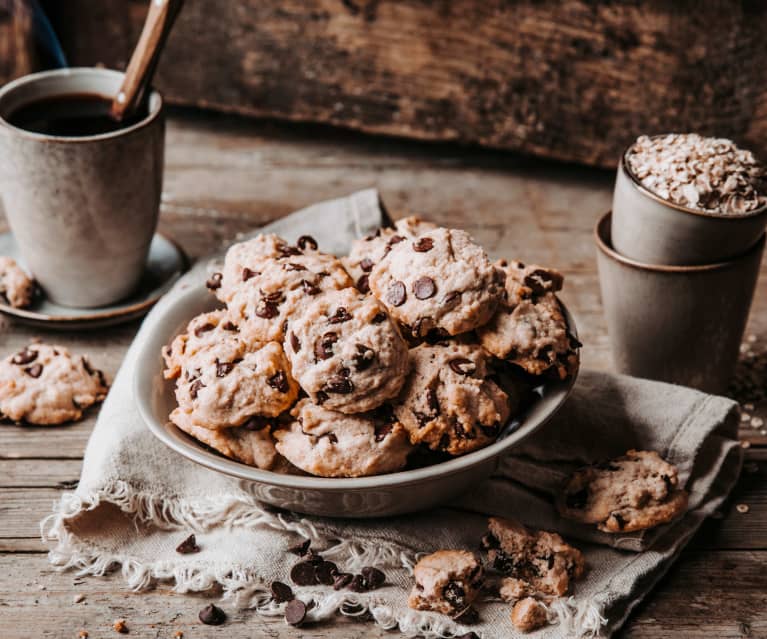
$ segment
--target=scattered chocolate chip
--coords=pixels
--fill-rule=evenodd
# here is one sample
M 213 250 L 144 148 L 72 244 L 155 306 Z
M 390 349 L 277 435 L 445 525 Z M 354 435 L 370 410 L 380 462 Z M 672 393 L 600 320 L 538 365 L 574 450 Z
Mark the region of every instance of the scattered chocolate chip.
M 369 283 L 369 279 L 368 275 L 363 273 L 358 279 L 356 283 L 356 287 L 361 293 L 365 294 L 370 291 Z
M 393 423 L 384 423 L 382 424 L 376 424 L 374 427 L 374 438 L 376 442 L 380 442 L 384 440 L 391 432 L 393 428 Z
M 345 307 L 340 306 L 336 311 L 335 314 L 328 318 L 328 323 L 335 324 L 342 323 L 351 320 L 352 318 L 351 314 L 349 314 Z
M 206 287 L 210 290 L 216 290 L 221 287 L 222 281 L 222 273 L 218 272 L 214 272 L 209 278 L 206 282 Z
M 354 592 L 361 593 L 367 591 L 367 585 L 364 578 L 361 574 L 356 574 L 358 575 L 354 575 L 348 586 L 350 590 Z
M 259 272 L 252 270 L 248 267 L 244 267 L 242 271 L 242 282 L 247 281 L 252 278 L 260 274 Z
M 210 323 L 205 323 L 205 324 L 198 326 L 194 329 L 194 335 L 199 338 L 203 333 L 208 332 L 214 329 L 216 327 Z
M 283 393 L 287 393 L 289 390 L 289 383 L 286 375 L 284 371 L 279 371 L 268 379 L 268 385 L 279 392 Z
M 289 262 L 283 265 L 283 269 L 287 271 L 303 271 L 307 270 L 306 267 L 297 263 Z
M 303 235 L 298 238 L 296 243 L 299 248 L 303 250 L 308 246 L 313 250 L 317 250 L 318 246 L 316 240 L 312 237 L 308 235 Z
M 356 351 L 353 357 L 354 364 L 357 371 L 363 371 L 369 368 L 373 362 L 376 356 L 375 351 L 369 347 L 363 344 L 357 343 L 355 346 Z
M 461 357 L 457 357 L 450 360 L 448 363 L 451 369 L 455 372 L 462 375 L 469 375 L 476 371 L 476 364 L 469 359 Z
M 279 315 L 279 311 L 276 304 L 263 299 L 259 301 L 259 302 L 256 308 L 255 313 L 258 317 L 265 319 L 271 319 Z
M 371 321 L 373 324 L 377 324 L 381 323 L 386 320 L 387 316 L 386 313 L 382 312 L 378 312 L 372 319 Z
M 354 577 L 354 575 L 350 573 L 340 573 L 336 575 L 334 580 L 333 585 L 334 590 L 340 590 L 344 588 L 350 584 Z
M 274 581 L 271 585 L 271 589 L 272 599 L 277 603 L 281 603 L 288 602 L 294 599 L 294 595 L 292 590 L 289 585 L 279 581 Z
M 308 539 L 300 544 L 290 548 L 287 550 L 292 554 L 302 556 L 306 554 L 309 550 L 312 541 Z
M 307 609 L 305 604 L 301 601 L 297 599 L 294 599 L 287 603 L 285 610 L 285 619 L 287 623 L 293 626 L 299 626 L 305 620 Z
M 271 422 L 268 418 L 261 416 L 255 415 L 248 418 L 248 419 L 241 427 L 246 429 L 250 431 L 258 431 L 262 430 L 271 424 Z
M 200 611 L 198 615 L 199 620 L 204 624 L 209 625 L 222 625 L 226 619 L 226 615 L 222 609 L 213 604 L 209 604 Z
M 317 286 L 306 280 L 302 280 L 301 284 L 304 292 L 308 295 L 314 296 L 320 293 L 321 289 Z
M 196 399 L 198 395 L 200 389 L 205 386 L 200 379 L 196 379 L 191 385 L 189 390 L 191 399 Z
M 461 610 L 466 607 L 466 594 L 464 588 L 458 583 L 454 581 L 450 581 L 443 589 L 442 596 L 454 609 Z
M 17 353 L 12 357 L 11 362 L 16 365 L 25 365 L 30 363 L 34 361 L 38 356 L 38 352 L 30 349 L 26 348 L 21 351 Z M 87 366 L 86 369 L 91 375 L 91 371 L 88 371 Z
M 469 625 L 473 625 L 479 621 L 479 614 L 477 610 L 472 606 L 468 606 L 468 607 L 459 612 L 451 618 L 455 621 L 462 624 Z
M 589 496 L 587 487 L 584 487 L 573 493 L 567 493 L 565 497 L 565 503 L 568 508 L 579 509 L 585 508 Z
M 341 374 L 337 374 L 329 378 L 324 387 L 324 391 L 339 394 L 348 394 L 354 391 L 354 384 L 349 378 Z
M 290 575 L 291 580 L 296 584 L 300 586 L 305 586 L 316 585 L 317 581 L 315 571 L 315 564 L 311 561 L 302 561 L 293 566 Z
M 216 359 L 216 374 L 218 378 L 224 377 L 234 369 L 234 363 L 228 362 L 220 362 Z
M 34 378 L 39 378 L 43 370 L 43 366 L 38 363 L 30 367 L 24 369 L 25 373 Z
M 291 332 L 290 335 L 290 342 L 294 353 L 296 353 L 300 350 L 301 346 L 300 342 L 295 333 Z
M 368 258 L 363 258 L 359 264 L 360 269 L 364 272 L 370 272 L 374 266 L 374 263 Z
M 403 305 L 407 298 L 406 287 L 401 281 L 395 281 L 390 286 L 387 292 L 386 297 L 387 301 L 393 306 L 397 307 Z
M 338 337 L 337 333 L 331 331 L 325 333 L 315 344 L 314 349 L 314 353 L 318 360 L 323 360 L 328 359 L 333 356 L 333 345 L 338 341 Z
M 413 249 L 417 252 L 427 252 L 433 248 L 433 240 L 428 237 L 424 237 L 413 243 Z
M 368 588 L 370 590 L 376 589 L 382 586 L 386 580 L 385 574 L 380 570 L 372 566 L 362 567 L 361 573 L 365 580 Z
M 317 565 L 315 569 L 316 578 L 319 583 L 325 585 L 334 585 L 335 577 L 338 575 L 339 571 L 336 565 L 332 562 L 327 561 L 323 561 Z
M 196 539 L 194 534 L 192 534 L 183 541 L 176 547 L 176 552 L 180 554 L 191 554 L 199 552 L 200 550 L 199 546 L 196 543 Z
M 417 299 L 423 300 L 428 299 L 435 295 L 437 289 L 434 281 L 429 276 L 423 276 L 414 281 L 413 287 L 413 291 Z

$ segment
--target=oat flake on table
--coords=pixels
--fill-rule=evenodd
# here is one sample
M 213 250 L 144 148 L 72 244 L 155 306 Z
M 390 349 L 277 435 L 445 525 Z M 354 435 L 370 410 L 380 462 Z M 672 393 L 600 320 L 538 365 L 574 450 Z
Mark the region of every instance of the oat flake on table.
M 767 172 L 750 151 L 739 148 L 729 139 L 704 137 L 697 134 L 670 134 L 656 137 L 640 136 L 628 152 L 626 158 L 628 167 L 644 187 L 662 198 L 679 205 L 711 213 L 726 215 L 745 215 L 767 204 Z

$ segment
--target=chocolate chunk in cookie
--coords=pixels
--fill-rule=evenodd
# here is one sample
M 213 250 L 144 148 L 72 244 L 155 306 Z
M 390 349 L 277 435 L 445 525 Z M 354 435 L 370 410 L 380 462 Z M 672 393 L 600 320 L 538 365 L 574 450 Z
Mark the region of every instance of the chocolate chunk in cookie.
M 553 269 L 536 265 L 527 265 L 518 261 L 499 260 L 495 265 L 505 274 L 505 291 L 504 302 L 508 307 L 513 307 L 523 299 L 531 299 L 542 296 L 548 293 L 555 293 L 562 289 L 564 279 L 561 273 Z
M 597 524 L 598 529 L 610 533 L 624 533 L 650 528 L 670 521 L 686 510 L 688 494 L 679 486 L 678 469 L 662 459 L 656 452 L 629 450 L 625 455 L 606 462 L 586 467 L 574 472 L 568 480 L 557 502 L 558 509 L 562 516 L 587 524 Z
M 415 584 L 409 596 L 408 605 L 416 610 L 429 610 L 452 616 L 460 615 L 470 607 L 477 597 L 482 586 L 483 572 L 480 562 L 473 553 L 462 550 L 441 550 L 420 559 L 414 568 Z
M 488 523 L 488 533 L 482 538 L 482 546 L 487 552 L 490 566 L 507 577 L 501 588 L 501 597 L 509 602 L 528 595 L 547 595 L 562 596 L 568 592 L 571 580 L 580 578 L 585 570 L 585 561 L 580 551 L 564 542 L 558 534 L 544 531 L 532 531 L 514 521 L 492 517 Z

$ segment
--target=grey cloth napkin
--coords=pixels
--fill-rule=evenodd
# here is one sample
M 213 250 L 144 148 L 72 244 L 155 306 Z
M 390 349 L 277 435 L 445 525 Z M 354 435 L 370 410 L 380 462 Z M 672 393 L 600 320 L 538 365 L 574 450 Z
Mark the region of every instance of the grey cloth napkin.
M 444 616 L 410 610 L 405 602 L 412 583 L 412 567 L 419 554 L 443 548 L 476 548 L 490 514 L 510 517 L 532 526 L 558 531 L 583 550 L 590 570 L 571 596 L 549 606 L 552 625 L 538 632 L 537 637 L 610 636 L 665 572 L 704 519 L 720 505 L 738 478 L 743 456 L 736 440 L 736 403 L 685 388 L 609 374 L 582 371 L 570 399 L 553 420 L 504 460 L 491 478 L 451 504 L 428 512 L 377 521 L 351 521 L 314 518 L 264 508 L 255 501 L 247 484 L 202 468 L 172 452 L 150 434 L 134 406 L 132 391 L 137 345 L 163 321 L 166 304 L 183 288 L 202 285 L 209 267 L 207 261 L 198 263 L 148 315 L 127 355 L 105 402 L 86 451 L 82 476 L 76 492 L 66 494 L 42 525 L 44 537 L 51 542 L 50 560 L 55 565 L 98 576 L 118 565 L 130 588 L 144 589 L 157 580 L 171 580 L 179 591 L 201 591 L 220 583 L 232 605 L 255 608 L 263 615 L 281 615 L 281 607 L 270 601 L 269 585 L 274 578 L 286 581 L 291 557 L 285 551 L 303 538 L 348 572 L 373 563 L 386 572 L 389 586 L 361 595 L 322 587 L 296 588 L 299 597 L 316 602 L 307 621 L 331 623 L 335 614 L 370 614 L 376 623 L 412 636 L 449 637 L 473 630 L 486 639 L 520 637 L 509 621 L 510 606 L 496 601 L 480 604 L 481 622 L 473 628 L 460 627 Z M 644 534 L 610 536 L 559 518 L 550 498 L 570 470 L 584 463 L 618 455 L 631 448 L 657 450 L 679 467 L 681 479 L 691 494 L 690 509 L 683 518 Z M 343 254 L 352 239 L 373 231 L 385 219 L 375 189 L 301 210 L 262 229 L 293 240 L 305 232 L 316 237 L 324 250 Z M 203 551 L 182 556 L 173 549 L 193 529 Z

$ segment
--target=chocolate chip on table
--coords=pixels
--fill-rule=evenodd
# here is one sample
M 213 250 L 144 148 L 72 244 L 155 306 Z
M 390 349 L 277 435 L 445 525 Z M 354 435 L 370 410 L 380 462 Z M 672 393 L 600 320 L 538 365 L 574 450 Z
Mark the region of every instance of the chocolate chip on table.
M 234 363 L 230 362 L 220 362 L 216 359 L 216 376 L 220 378 L 225 376 L 232 371 L 234 367 Z
M 308 246 L 313 250 L 317 250 L 318 244 L 315 239 L 311 236 L 307 235 L 303 235 L 298 238 L 296 243 L 299 248 L 303 250 Z
M 30 349 L 26 348 L 21 351 L 17 353 L 12 357 L 11 362 L 16 365 L 25 365 L 30 363 L 34 361 L 38 356 L 38 352 Z
M 385 574 L 380 570 L 372 566 L 369 566 L 362 568 L 361 573 L 365 580 L 368 588 L 370 590 L 376 589 L 382 586 L 386 580 Z
M 367 591 L 367 584 L 365 579 L 362 574 L 354 575 L 348 586 L 350 590 L 354 592 L 361 593 Z
M 272 302 L 263 299 L 258 302 L 255 313 L 258 317 L 265 319 L 272 319 L 280 314 L 276 304 Z
M 287 377 L 284 371 L 279 371 L 268 379 L 269 386 L 278 391 L 282 393 L 286 393 L 289 389 L 289 385 Z
M 443 598 L 456 610 L 460 610 L 466 607 L 466 595 L 465 591 L 461 585 L 454 581 L 450 581 L 443 589 L 442 594 Z
M 316 578 L 319 584 L 328 585 L 334 585 L 335 577 L 338 575 L 339 571 L 336 565 L 332 562 L 327 561 L 323 561 L 315 566 L 315 572 Z
M 296 353 L 300 350 L 301 346 L 300 342 L 297 336 L 291 330 L 290 337 L 290 342 L 294 353 Z
M 290 573 L 291 580 L 296 584 L 300 586 L 309 586 L 318 584 L 315 569 L 315 564 L 311 561 L 303 561 L 294 565 Z
M 293 599 L 286 605 L 285 612 L 285 619 L 287 623 L 294 626 L 298 626 L 305 620 L 307 609 L 306 605 L 300 599 Z
M 345 307 L 341 306 L 336 310 L 335 314 L 328 318 L 328 323 L 334 324 L 341 323 L 345 322 L 352 319 L 352 316 L 348 312 Z
M 368 258 L 363 258 L 359 264 L 360 269 L 364 272 L 370 272 L 374 266 L 373 261 Z
M 373 324 L 377 324 L 381 323 L 386 320 L 387 316 L 385 312 L 379 312 L 373 317 L 371 321 Z
M 38 363 L 30 367 L 24 369 L 25 373 L 34 378 L 39 378 L 43 370 L 43 366 Z
M 477 623 L 479 619 L 479 613 L 473 606 L 469 606 L 452 617 L 454 621 L 463 624 L 467 625 L 471 625 Z
M 214 272 L 209 278 L 206 282 L 206 287 L 210 290 L 216 290 L 221 287 L 222 281 L 222 273 L 218 272 Z
M 271 585 L 271 589 L 272 599 L 277 603 L 281 603 L 288 602 L 294 599 L 294 594 L 289 585 L 279 581 L 274 581 Z
M 183 541 L 176 547 L 176 552 L 180 554 L 192 554 L 200 552 L 200 547 L 196 543 L 196 538 L 194 534 L 191 534 Z
M 338 336 L 336 332 L 328 331 L 315 343 L 314 352 L 316 358 L 322 360 L 328 359 L 333 356 L 333 346 L 338 340 Z
M 301 543 L 288 549 L 291 554 L 302 556 L 306 554 L 309 550 L 312 541 L 308 539 Z
M 249 269 L 251 268 L 245 267 L 242 271 L 242 282 L 247 281 L 252 278 L 260 274 L 256 271 Z
M 423 300 L 428 299 L 435 295 L 437 289 L 434 280 L 427 276 L 422 276 L 415 280 L 413 284 L 413 291 L 417 299 Z
M 398 307 L 405 303 L 407 297 L 406 288 L 403 282 L 399 281 L 394 281 L 389 287 L 386 296 L 387 301 L 393 306 Z
M 350 573 L 340 573 L 336 575 L 334 580 L 333 585 L 334 590 L 340 590 L 346 587 L 353 581 L 354 575 Z
M 226 619 L 226 615 L 222 609 L 212 604 L 208 604 L 199 612 L 198 617 L 203 624 L 210 625 L 222 625 Z
M 306 280 L 302 280 L 301 283 L 304 292 L 308 295 L 313 296 L 318 294 L 322 291 L 319 287 Z
M 428 237 L 424 237 L 413 243 L 413 249 L 417 252 L 427 252 L 433 248 L 433 240 Z
M 327 392 L 342 394 L 348 394 L 354 392 L 354 384 L 349 378 L 341 374 L 337 374 L 330 377 L 323 388 Z
M 462 375 L 469 375 L 476 371 L 476 364 L 467 358 L 458 357 L 450 360 L 448 363 L 451 369 L 455 372 Z
M 355 285 L 359 292 L 365 294 L 370 291 L 369 282 L 369 277 L 367 274 L 363 273 L 358 279 Z

